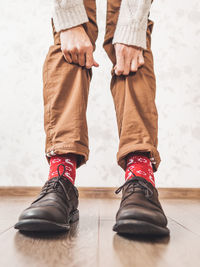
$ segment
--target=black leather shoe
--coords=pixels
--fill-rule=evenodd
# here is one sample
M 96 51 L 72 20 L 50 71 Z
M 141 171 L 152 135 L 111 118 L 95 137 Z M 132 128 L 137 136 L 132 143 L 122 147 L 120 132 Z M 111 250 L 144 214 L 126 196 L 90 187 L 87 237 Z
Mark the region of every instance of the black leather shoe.
M 113 231 L 120 233 L 128 234 L 151 235 L 169 235 L 170 231 L 166 226 L 168 222 L 160 203 L 158 197 L 158 192 L 156 188 L 152 184 L 142 177 L 136 175 L 132 172 L 134 176 L 126 181 L 123 185 L 118 188 L 115 192 L 117 195 L 122 189 L 122 197 L 119 209 L 116 215 L 116 222 L 113 227 Z
M 79 219 L 78 200 L 79 194 L 77 189 L 68 179 L 63 177 L 63 175 L 65 172 L 65 165 L 60 163 L 57 168 L 58 172 L 58 176 L 46 181 L 40 192 L 39 196 L 32 202 L 30 206 L 23 211 L 19 217 L 18 222 L 14 226 L 15 230 L 16 229 L 27 231 L 38 231 L 36 232 L 45 231 L 67 231 L 70 227 L 70 223 L 77 221 Z M 60 165 L 64 167 L 63 173 L 60 175 L 59 169 Z

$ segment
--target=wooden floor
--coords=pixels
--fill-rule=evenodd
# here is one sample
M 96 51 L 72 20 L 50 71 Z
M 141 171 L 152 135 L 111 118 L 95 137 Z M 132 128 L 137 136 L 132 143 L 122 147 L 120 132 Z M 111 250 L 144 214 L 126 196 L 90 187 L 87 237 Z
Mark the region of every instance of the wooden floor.
M 0 197 L 0 267 L 12 266 L 17 267 L 43 267 L 47 266 L 58 267 L 62 266 L 85 267 L 89 266 L 96 267 L 140 266 L 169 267 L 199 266 L 200 262 L 200 200 L 190 199 L 161 199 L 160 201 L 167 216 L 168 220 L 168 227 L 170 230 L 170 236 L 160 238 L 128 237 L 120 236 L 111 230 L 115 220 L 115 215 L 119 205 L 120 199 L 87 199 L 81 198 L 79 206 L 80 214 L 80 220 L 72 225 L 71 230 L 67 233 L 50 235 L 48 234 L 34 234 L 25 235 L 13 228 L 19 214 L 35 197 Z

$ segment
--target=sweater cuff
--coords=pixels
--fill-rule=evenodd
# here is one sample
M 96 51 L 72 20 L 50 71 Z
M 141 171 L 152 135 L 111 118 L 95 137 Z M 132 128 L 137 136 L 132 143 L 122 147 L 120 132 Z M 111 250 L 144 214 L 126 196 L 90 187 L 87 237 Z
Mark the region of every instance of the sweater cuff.
M 131 25 L 119 25 L 121 26 L 117 26 L 116 28 L 112 42 L 112 44 L 117 43 L 121 43 L 129 45 L 133 45 L 145 49 L 147 48 L 146 43 L 146 31 L 147 29 L 138 28 L 138 27 L 136 28 Z
M 52 11 L 52 16 L 54 23 L 55 29 L 58 33 L 61 30 L 67 29 L 87 22 L 89 21 L 84 5 L 85 4 L 79 4 L 81 5 L 76 5 L 67 9 L 57 8 L 53 8 Z

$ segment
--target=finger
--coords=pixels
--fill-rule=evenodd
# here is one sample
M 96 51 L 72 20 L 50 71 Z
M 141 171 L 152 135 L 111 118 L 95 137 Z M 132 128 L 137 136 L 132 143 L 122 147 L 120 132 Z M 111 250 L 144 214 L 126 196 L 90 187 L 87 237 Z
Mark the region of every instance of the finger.
M 68 63 L 72 63 L 72 59 L 69 53 L 68 52 L 64 52 L 66 53 L 63 53 L 65 59 Z
M 117 75 L 121 75 L 123 73 L 124 69 L 124 55 L 122 53 L 118 54 L 120 53 L 116 53 L 116 65 L 115 74 Z
M 85 54 L 86 53 L 83 52 L 79 53 L 79 55 L 78 59 L 79 65 L 84 66 L 85 66 L 85 60 L 86 62 L 85 58 Z
M 133 72 L 136 72 L 138 68 L 138 65 L 137 58 L 133 58 L 131 64 L 131 69 L 129 69 Z
M 86 55 L 86 68 L 90 69 L 93 65 L 93 54 L 91 50 L 87 50 Z
M 76 51 L 71 51 L 73 52 L 70 52 L 72 60 L 74 63 L 78 63 L 78 55 Z
M 141 52 L 138 57 L 138 67 L 142 66 L 143 64 L 144 66 L 144 58 Z
M 124 68 L 123 75 L 128 75 L 130 71 L 131 65 L 131 58 L 128 54 L 127 56 L 126 54 L 124 64 Z
M 93 58 L 93 66 L 98 67 L 99 67 L 99 65 Z

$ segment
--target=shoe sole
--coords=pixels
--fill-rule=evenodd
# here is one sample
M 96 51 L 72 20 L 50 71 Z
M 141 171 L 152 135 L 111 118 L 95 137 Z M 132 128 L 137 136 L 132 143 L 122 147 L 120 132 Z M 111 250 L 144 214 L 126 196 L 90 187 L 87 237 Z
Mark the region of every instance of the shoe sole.
M 68 231 L 70 228 L 70 223 L 72 223 L 78 220 L 79 220 L 79 211 L 77 208 L 77 210 L 73 212 L 70 216 L 69 223 L 65 224 L 59 223 L 52 221 L 41 219 L 29 219 L 21 220 L 14 225 L 14 228 L 20 230 L 25 231 L 44 232 L 53 232 Z
M 149 235 L 169 235 L 170 232 L 168 228 L 166 227 L 161 227 L 157 225 L 147 222 L 133 219 L 127 219 L 125 220 L 121 220 L 117 221 L 113 227 L 113 231 L 124 234 Z

